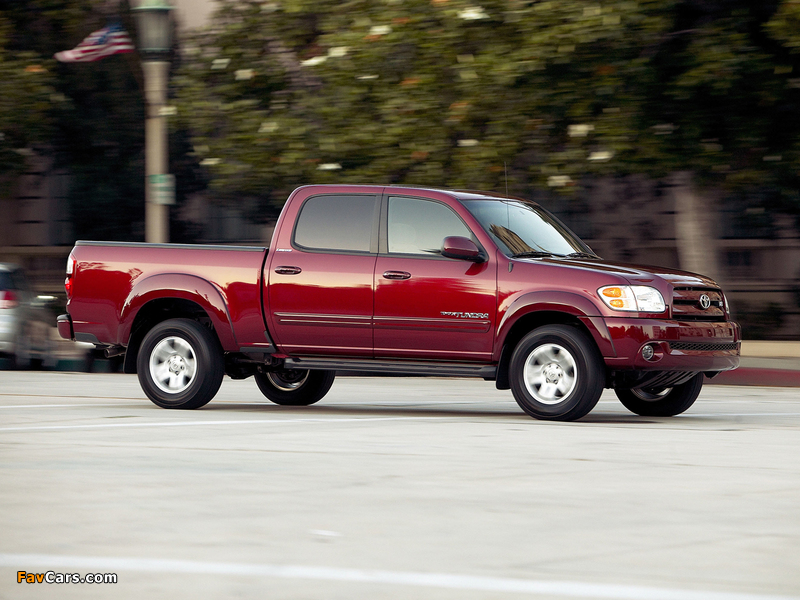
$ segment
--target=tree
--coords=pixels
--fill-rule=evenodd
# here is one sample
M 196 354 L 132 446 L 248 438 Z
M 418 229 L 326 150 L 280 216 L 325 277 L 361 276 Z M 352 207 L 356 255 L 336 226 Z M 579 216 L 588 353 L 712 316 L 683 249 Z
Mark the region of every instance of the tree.
M 75 232 L 79 238 L 121 240 L 142 240 L 144 233 L 144 133 L 145 107 L 140 59 L 137 53 L 117 55 L 92 63 L 59 63 L 52 58 L 55 52 L 73 48 L 92 32 L 118 20 L 135 40 L 136 32 L 130 13 L 128 0 L 110 2 L 105 0 L 17 0 L 0 4 L 0 13 L 7 24 L 7 56 L 29 57 L 42 69 L 35 74 L 47 74 L 48 88 L 41 95 L 41 111 L 28 111 L 33 100 L 22 100 L 22 94 L 31 95 L 12 78 L 0 78 L 0 89 L 10 89 L 0 100 L 11 105 L 0 116 L 18 124 L 18 130 L 39 133 L 37 139 L 47 142 L 46 152 L 70 175 L 69 199 Z M 198 176 L 196 164 L 186 162 L 186 133 L 179 130 L 170 139 L 171 164 L 178 182 L 177 195 L 179 204 L 190 193 L 206 185 Z M 171 240 L 188 241 L 181 234 L 181 223 L 173 219 Z M 32 81 L 33 73 L 22 71 Z M 19 65 L 28 64 L 19 58 Z
M 54 52 L 73 48 L 92 31 L 102 28 L 108 21 L 124 14 L 109 10 L 105 1 L 80 2 L 75 0 L 25 0 L 3 5 L 2 14 L 11 25 L 8 40 L 8 51 L 16 55 L 34 54 L 50 76 L 51 98 L 57 101 L 40 121 L 49 126 L 42 151 L 52 156 L 57 167 L 65 169 L 70 175 L 69 197 L 75 233 L 79 236 L 106 239 L 135 239 L 137 232 L 136 222 L 143 222 L 143 129 L 144 113 L 142 95 L 129 59 L 122 55 L 114 56 L 92 63 L 62 64 L 53 59 Z
M 642 173 L 673 182 L 681 264 L 717 275 L 710 220 L 703 218 L 720 198 L 757 198 L 771 207 L 797 207 L 797 141 L 800 128 L 796 79 L 797 9 L 789 0 L 752 3 L 745 0 L 645 0 L 639 3 L 621 2 L 487 0 L 478 4 L 464 0 L 411 0 L 404 2 L 290 0 L 282 3 L 251 0 L 223 0 L 211 31 L 193 37 L 177 82 L 182 122 L 193 132 L 196 157 L 208 167 L 214 192 L 229 199 L 244 196 L 280 203 L 289 188 L 300 183 L 361 181 L 504 189 L 506 172 L 510 192 L 529 195 L 538 188 L 573 193 L 586 178 Z
M 574 150 L 564 144 L 571 124 L 598 108 L 596 72 L 609 80 L 617 75 L 607 55 L 626 45 L 620 14 L 632 13 L 629 2 L 604 11 L 584 2 L 491 2 L 480 8 L 459 0 L 443 0 L 390 3 L 356 0 L 347 3 L 298 1 L 275 4 L 244 0 L 222 1 L 211 31 L 195 35 L 184 49 L 184 66 L 176 80 L 183 123 L 193 132 L 198 158 L 211 169 L 214 192 L 231 197 L 242 194 L 280 201 L 294 184 L 322 181 L 378 181 L 503 189 L 507 163 L 512 191 L 525 191 L 534 183 L 557 185 L 569 181 Z M 613 126 L 608 134 L 621 137 Z
M 0 181 L 10 181 L 14 175 L 20 172 L 24 166 L 25 157 L 30 154 L 32 145 L 48 140 L 52 132 L 53 122 L 52 115 L 53 105 L 61 102 L 62 98 L 55 93 L 53 75 L 43 64 L 41 57 L 32 52 L 17 53 L 8 49 L 8 45 L 11 23 L 0 14 Z

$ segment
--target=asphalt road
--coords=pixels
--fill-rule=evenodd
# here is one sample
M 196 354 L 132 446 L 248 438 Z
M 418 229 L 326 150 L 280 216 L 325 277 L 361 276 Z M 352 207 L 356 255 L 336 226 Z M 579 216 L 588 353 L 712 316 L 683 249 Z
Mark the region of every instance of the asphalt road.
M 693 409 L 676 418 L 641 418 L 627 412 L 608 391 L 590 415 L 578 423 L 539 422 L 522 414 L 510 395 L 483 381 L 403 378 L 340 378 L 319 405 L 303 408 L 278 407 L 262 399 L 253 381 L 225 381 L 216 400 L 200 411 L 163 411 L 146 400 L 134 375 L 0 372 L 0 598 L 90 598 L 401 599 L 600 598 L 642 600 L 757 600 L 800 597 L 800 392 L 796 389 L 707 386 Z M 31 574 L 116 573 L 117 584 L 16 583 L 19 570 Z

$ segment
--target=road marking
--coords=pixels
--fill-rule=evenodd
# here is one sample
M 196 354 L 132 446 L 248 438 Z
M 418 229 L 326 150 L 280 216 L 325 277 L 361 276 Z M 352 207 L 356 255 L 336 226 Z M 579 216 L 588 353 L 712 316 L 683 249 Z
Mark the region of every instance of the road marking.
M 441 573 L 360 569 L 316 566 L 210 562 L 183 560 L 49 555 L 43 554 L 0 554 L 0 566 L 18 569 L 65 567 L 89 571 L 137 571 L 167 573 L 225 575 L 397 585 L 491 592 L 557 596 L 571 598 L 588 598 L 622 600 L 800 600 L 798 596 L 788 596 L 682 589 L 616 584 L 540 580 Z
M 115 403 L 101 403 L 79 404 L 56 404 L 34 405 L 10 405 L 0 406 L 0 409 L 23 408 L 41 408 L 62 407 L 66 408 L 79 407 L 113 406 L 125 406 L 120 402 Z
M 121 428 L 168 427 L 216 425 L 263 424 L 306 423 L 335 423 L 381 421 L 416 420 L 426 420 L 435 419 L 436 417 L 366 417 L 362 418 L 330 418 L 268 419 L 210 421 L 197 420 L 193 421 L 178 421 L 135 423 L 112 423 L 50 426 L 29 426 L 0 428 L 0 432 L 32 431 L 86 429 Z
M 327 530 L 309 530 L 310 534 L 323 537 L 340 537 L 343 535 L 338 532 Z
M 730 413 L 700 413 L 688 412 L 683 414 L 687 417 L 752 417 L 775 416 L 800 416 L 800 412 L 784 413 Z
M 139 398 L 128 398 L 120 397 L 118 402 L 108 403 L 110 402 L 104 402 L 80 404 L 69 404 L 65 403 L 59 404 L 47 404 L 39 405 L 35 404 L 17 405 L 0 405 L 0 409 L 9 408 L 31 408 L 54 407 L 82 407 L 105 406 L 125 406 L 130 402 L 136 402 L 136 405 L 141 407 L 152 408 L 152 404 L 147 399 Z M 220 400 L 214 402 L 214 406 L 224 405 L 239 406 L 259 406 L 266 407 L 273 405 L 267 401 L 259 402 L 243 402 L 231 400 Z
M 79 395 L 66 394 L 62 395 L 54 394 L 34 394 L 12 393 L 0 393 L 0 397 L 29 398 L 51 398 L 55 397 L 71 399 L 89 399 L 108 400 L 110 396 L 101 396 Z M 142 396 L 134 397 L 120 397 L 118 396 L 114 399 L 123 400 L 138 400 L 136 401 L 146 400 L 146 398 Z

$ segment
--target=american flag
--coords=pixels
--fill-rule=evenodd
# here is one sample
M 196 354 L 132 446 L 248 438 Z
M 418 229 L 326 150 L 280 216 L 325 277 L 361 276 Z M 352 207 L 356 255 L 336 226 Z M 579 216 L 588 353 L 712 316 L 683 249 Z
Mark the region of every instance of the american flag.
M 56 53 L 53 57 L 62 62 L 92 62 L 119 53 L 128 53 L 134 51 L 134 46 L 128 34 L 118 25 L 111 25 L 92 33 L 73 49 Z

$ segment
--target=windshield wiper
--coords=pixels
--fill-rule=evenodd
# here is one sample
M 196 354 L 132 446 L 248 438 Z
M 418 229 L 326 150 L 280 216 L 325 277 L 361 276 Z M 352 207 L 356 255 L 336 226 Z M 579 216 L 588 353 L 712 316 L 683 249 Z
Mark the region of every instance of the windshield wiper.
M 513 254 L 512 258 L 537 257 L 551 257 L 556 256 L 560 257 L 561 255 L 555 254 L 550 252 L 542 251 L 526 251 Z
M 584 252 L 574 252 L 566 255 L 566 257 L 575 258 L 599 258 L 596 254 Z

